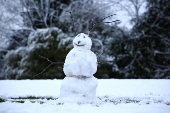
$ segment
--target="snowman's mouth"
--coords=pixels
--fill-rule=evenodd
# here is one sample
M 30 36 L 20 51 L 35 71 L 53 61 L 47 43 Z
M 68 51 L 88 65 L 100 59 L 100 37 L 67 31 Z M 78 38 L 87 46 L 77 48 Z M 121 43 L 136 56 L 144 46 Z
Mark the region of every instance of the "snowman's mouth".
M 84 44 L 80 45 L 79 45 L 75 43 L 73 43 L 77 46 L 86 46 Z

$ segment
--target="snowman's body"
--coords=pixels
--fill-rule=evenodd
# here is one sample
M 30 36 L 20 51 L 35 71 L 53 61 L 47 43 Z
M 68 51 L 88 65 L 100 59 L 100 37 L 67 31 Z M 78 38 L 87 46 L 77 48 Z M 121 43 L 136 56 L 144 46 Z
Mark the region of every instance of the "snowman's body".
M 97 68 L 97 62 L 95 54 L 89 50 L 79 50 L 76 48 L 75 48 L 71 50 L 68 54 L 65 61 L 64 67 L 64 71 L 65 75 L 69 77 L 70 76 L 79 76 L 92 77 L 95 72 L 96 72 Z
M 66 76 L 63 81 L 61 85 L 60 94 L 60 99 L 61 101 L 72 102 L 91 102 L 96 98 L 96 94 L 97 80 L 93 75 L 97 70 L 97 58 L 95 54 L 90 50 L 91 48 L 92 43 L 90 38 L 86 35 L 82 33 L 78 35 L 77 35 L 73 41 L 74 48 L 70 51 L 66 57 L 63 70 Z

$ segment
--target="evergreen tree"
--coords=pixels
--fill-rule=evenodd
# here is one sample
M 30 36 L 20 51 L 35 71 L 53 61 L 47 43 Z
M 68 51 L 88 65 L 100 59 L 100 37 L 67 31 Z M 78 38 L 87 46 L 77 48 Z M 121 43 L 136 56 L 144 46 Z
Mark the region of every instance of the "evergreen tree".
M 70 45 L 71 43 L 71 38 L 64 34 L 60 29 L 56 28 L 47 28 L 45 29 L 41 29 L 31 32 L 28 39 L 27 44 L 26 46 L 17 48 L 17 49 L 9 51 L 5 57 L 5 60 L 8 67 L 6 70 L 6 75 L 8 79 L 47 79 L 62 78 L 65 76 L 62 69 L 64 62 L 66 54 L 67 54 L 71 47 Z M 48 67 L 50 63 L 45 59 L 44 59 L 39 56 L 42 56 L 54 62 L 60 62 L 62 63 L 57 63 L 53 65 L 46 69 L 46 67 Z
M 148 0 L 147 3 L 147 10 L 140 18 L 138 24 L 135 25 L 130 36 L 130 38 L 127 38 L 119 39 L 118 42 L 116 51 L 114 53 L 116 57 L 116 63 L 120 69 L 121 70 L 117 73 L 123 77 L 128 78 L 170 78 L 169 74 L 170 72 L 170 40 L 170 11 L 169 13 L 170 7 L 170 1 L 168 0 Z M 116 42 L 112 43 L 115 44 Z
M 170 7 L 170 1 L 168 0 L 148 0 L 148 10 L 142 17 L 140 21 L 140 24 L 135 27 L 137 33 L 140 33 L 139 40 L 141 49 L 140 50 L 142 54 L 146 59 L 145 61 L 151 74 L 150 75 L 151 78 L 169 78 L 170 68 L 169 69 L 170 65 L 170 31 L 170 11 L 169 13 Z M 141 34 L 141 29 L 143 29 L 142 32 Z

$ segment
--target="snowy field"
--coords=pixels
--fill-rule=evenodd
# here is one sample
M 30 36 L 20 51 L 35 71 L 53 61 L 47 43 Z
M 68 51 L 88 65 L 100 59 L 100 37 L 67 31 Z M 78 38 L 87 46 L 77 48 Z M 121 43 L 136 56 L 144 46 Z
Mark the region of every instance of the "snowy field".
M 0 113 L 105 113 L 103 112 L 110 113 L 170 113 L 170 80 L 129 80 L 107 79 L 99 79 L 98 82 L 97 93 L 97 97 L 96 101 L 90 104 L 80 103 L 61 103 L 57 101 L 60 90 L 60 87 L 62 80 L 20 80 L 22 81 L 14 80 L 0 80 L 0 99 L 6 100 L 4 102 L 0 102 Z M 28 98 L 33 97 L 35 98 Z

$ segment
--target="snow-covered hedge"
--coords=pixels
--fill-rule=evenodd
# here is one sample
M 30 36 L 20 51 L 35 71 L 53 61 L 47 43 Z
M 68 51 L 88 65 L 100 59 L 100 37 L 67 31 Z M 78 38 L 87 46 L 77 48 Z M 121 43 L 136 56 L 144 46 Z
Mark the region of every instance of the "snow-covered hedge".
M 51 61 L 56 62 L 64 62 L 65 58 L 66 55 L 72 46 L 71 43 L 72 38 L 69 37 L 60 30 L 61 29 L 55 28 L 48 28 L 46 29 L 39 29 L 31 33 L 30 34 L 28 38 L 27 46 L 23 47 L 19 47 L 19 48 L 15 50 L 9 51 L 5 57 L 5 60 L 7 64 L 7 68 L 6 71 L 8 75 L 8 78 L 12 79 L 37 78 L 41 79 L 46 78 L 63 78 L 64 76 L 62 69 L 63 65 L 64 64 L 56 64 L 52 66 L 48 69 L 42 74 L 38 76 L 33 76 L 41 72 L 46 67 L 49 65 L 49 62 L 44 59 L 40 58 L 39 55 L 43 56 L 50 59 Z

